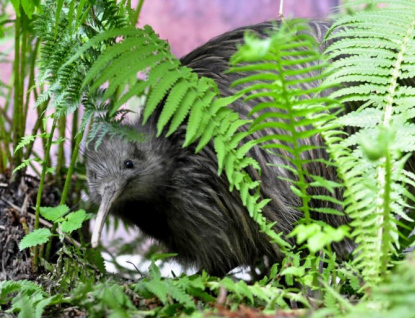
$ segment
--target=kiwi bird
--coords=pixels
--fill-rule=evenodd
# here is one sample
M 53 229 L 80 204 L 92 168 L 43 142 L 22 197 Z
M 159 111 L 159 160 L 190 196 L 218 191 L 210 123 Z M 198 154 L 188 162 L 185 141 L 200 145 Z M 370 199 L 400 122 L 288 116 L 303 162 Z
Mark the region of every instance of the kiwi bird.
M 146 141 L 134 143 L 117 138 L 105 138 L 96 150 L 92 144 L 87 150 L 87 176 L 91 200 L 99 206 L 91 244 L 96 247 L 106 217 L 110 213 L 137 226 L 144 233 L 162 243 L 168 252 L 177 253 L 177 260 L 186 267 L 193 266 L 199 269 L 204 269 L 212 275 L 223 275 L 237 266 L 252 266 L 265 257 L 269 264 L 280 261 L 283 255 L 258 228 L 243 205 L 237 191 L 230 192 L 226 175 L 217 176 L 218 165 L 212 143 L 195 155 L 193 147 L 183 148 L 185 126 L 180 128 L 168 138 L 156 136 L 156 126 L 158 115 L 157 111 L 144 126 L 139 121 L 128 124 L 147 136 Z M 289 182 L 277 177 L 293 178 L 290 172 L 272 164 L 287 164 L 280 156 L 273 155 L 259 147 L 254 147 L 249 153 L 260 165 L 262 172 L 260 177 L 254 169 L 248 171 L 253 179 L 261 181 L 261 196 L 272 200 L 263 208 L 263 214 L 270 222 L 276 222 L 275 231 L 288 234 L 302 215 L 297 208 L 302 202 L 292 193 Z M 250 30 L 264 37 L 270 29 L 275 28 L 275 23 L 267 22 L 238 29 L 224 34 L 211 40 L 182 58 L 181 63 L 200 75 L 216 80 L 222 96 L 229 96 L 238 90 L 230 87 L 231 83 L 246 74 L 227 73 L 229 59 L 236 51 L 237 45 L 242 43 L 244 32 Z M 336 180 L 335 169 L 316 162 L 307 167 L 312 174 L 322 176 L 330 180 Z M 331 23 L 322 21 L 310 21 L 311 34 L 321 43 Z M 256 102 L 239 100 L 230 106 L 239 113 L 241 118 L 246 118 Z M 320 214 L 312 216 L 335 226 L 347 223 L 347 217 Z M 352 243 L 347 241 L 334 246 L 335 251 L 342 256 L 353 249 Z M 323 148 L 307 152 L 308 158 L 328 158 Z M 313 136 L 307 142 L 320 146 L 324 141 L 318 136 Z M 286 133 L 267 130 L 247 138 L 257 138 L 269 133 Z M 315 206 L 334 207 L 328 202 L 310 202 Z M 309 190 L 314 194 L 323 190 L 317 188 Z

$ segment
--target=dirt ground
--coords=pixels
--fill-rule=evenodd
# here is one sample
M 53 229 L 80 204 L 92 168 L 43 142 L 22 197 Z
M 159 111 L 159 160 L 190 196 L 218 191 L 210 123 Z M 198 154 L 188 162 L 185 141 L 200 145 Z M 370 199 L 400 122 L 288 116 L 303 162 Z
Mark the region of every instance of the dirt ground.
M 0 271 L 0 281 L 7 280 L 11 280 L 34 279 L 35 277 L 32 271 L 31 264 L 30 250 L 26 249 L 22 251 L 19 250 L 18 245 L 22 237 L 29 231 L 33 230 L 35 214 L 34 209 L 39 184 L 39 180 L 35 177 L 29 176 L 24 177 L 19 185 L 13 186 L 10 181 L 10 176 L 0 174 L 0 260 L 1 264 Z M 42 201 L 43 206 L 54 206 L 60 203 L 56 191 L 46 185 Z M 51 227 L 51 224 L 42 220 L 40 226 Z

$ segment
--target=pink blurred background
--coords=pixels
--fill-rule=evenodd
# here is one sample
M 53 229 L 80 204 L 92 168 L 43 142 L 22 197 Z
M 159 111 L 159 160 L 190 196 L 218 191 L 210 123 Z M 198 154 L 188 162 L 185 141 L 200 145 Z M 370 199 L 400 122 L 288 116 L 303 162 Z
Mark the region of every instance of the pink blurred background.
M 278 18 L 280 0 L 213 0 L 209 1 L 201 0 L 176 0 L 172 1 L 160 0 L 146 0 L 143 5 L 139 22 L 139 27 L 147 24 L 151 25 L 161 38 L 168 40 L 174 54 L 180 57 L 206 42 L 213 37 L 235 28 Z M 323 18 L 334 12 L 334 8 L 339 5 L 339 0 L 284 0 L 284 17 L 289 18 L 295 17 L 314 18 Z M 137 4 L 137 0 L 132 3 Z

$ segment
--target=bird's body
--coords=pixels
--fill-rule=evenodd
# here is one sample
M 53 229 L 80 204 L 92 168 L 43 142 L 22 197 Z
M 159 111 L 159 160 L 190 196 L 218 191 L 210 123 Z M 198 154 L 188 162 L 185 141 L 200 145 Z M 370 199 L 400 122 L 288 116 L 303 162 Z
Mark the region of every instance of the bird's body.
M 218 176 L 216 156 L 211 143 L 196 155 L 192 147 L 182 148 L 184 137 L 184 127 L 169 137 L 155 137 L 157 113 L 143 126 L 139 123 L 134 124 L 137 130 L 148 135 L 147 141 L 139 143 L 130 143 L 119 138 L 105 139 L 97 150 L 88 150 L 87 172 L 92 200 L 99 205 L 109 204 L 110 212 L 136 225 L 146 234 L 161 242 L 169 252 L 178 253 L 177 260 L 183 264 L 207 270 L 210 274 L 223 275 L 236 266 L 253 265 L 261 258 L 267 257 L 270 263 L 280 261 L 283 255 L 270 244 L 266 236 L 259 232 L 257 224 L 251 219 L 239 196 L 237 191 L 229 192 L 229 184 L 225 175 Z M 295 222 L 303 215 L 296 208 L 301 204 L 290 188 L 290 183 L 277 177 L 291 177 L 288 171 L 267 163 L 284 163 L 284 160 L 256 146 L 249 154 L 259 162 L 262 172 L 260 177 L 253 169 L 248 171 L 253 179 L 261 181 L 261 193 L 264 198 L 270 198 L 271 202 L 263 209 L 263 214 L 270 221 L 276 221 L 275 230 L 287 234 L 292 230 Z M 242 43 L 245 30 L 250 29 L 262 35 L 275 25 L 269 22 L 229 32 L 216 38 L 182 58 L 182 64 L 191 68 L 197 73 L 215 80 L 223 96 L 229 96 L 237 90 L 230 88 L 231 83 L 245 74 L 223 74 L 228 68 L 228 61 L 236 49 L 237 44 Z M 316 162 L 307 167 L 313 174 L 322 176 L 330 180 L 336 180 L 335 169 Z M 329 26 L 327 22 L 310 22 L 313 35 L 321 42 Z M 242 117 L 246 117 L 254 105 L 255 101 L 245 102 L 241 100 L 231 105 Z M 336 226 L 347 223 L 347 218 L 324 214 L 313 216 Z M 308 153 L 309 159 L 328 158 L 323 150 L 313 150 Z M 336 251 L 341 254 L 352 249 L 351 243 L 335 246 Z M 322 138 L 314 136 L 308 142 L 315 144 L 323 144 Z M 268 131 L 260 131 L 256 137 L 264 135 Z M 322 203 L 310 202 L 317 205 Z

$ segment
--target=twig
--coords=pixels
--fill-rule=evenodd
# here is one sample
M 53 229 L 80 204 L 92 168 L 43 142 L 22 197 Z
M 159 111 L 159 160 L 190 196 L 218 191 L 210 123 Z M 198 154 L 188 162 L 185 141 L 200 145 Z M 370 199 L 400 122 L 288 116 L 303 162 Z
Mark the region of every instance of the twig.
M 4 202 L 17 211 L 21 214 L 22 212 L 21 208 L 9 201 L 5 199 L 1 198 L 0 199 L 0 200 Z M 77 247 L 81 247 L 81 243 L 73 239 L 71 241 L 71 238 L 67 235 L 65 233 L 65 239 L 70 243 L 71 243 Z M 53 224 L 41 218 L 40 217 L 39 222 L 39 223 L 50 228 L 54 225 Z M 27 214 L 31 219 L 35 220 L 36 218 L 35 214 L 31 212 L 27 212 Z
M 224 305 L 226 302 L 228 292 L 224 286 L 220 286 L 218 295 L 216 300 L 216 304 L 220 305 Z
M 278 15 L 281 21 L 282 19 L 283 21 L 284 16 L 283 14 L 284 4 L 284 0 L 280 0 L 280 6 Z
M 126 263 L 128 263 L 132 265 L 140 276 L 143 277 L 143 274 L 141 272 L 134 263 L 130 261 L 126 261 Z

